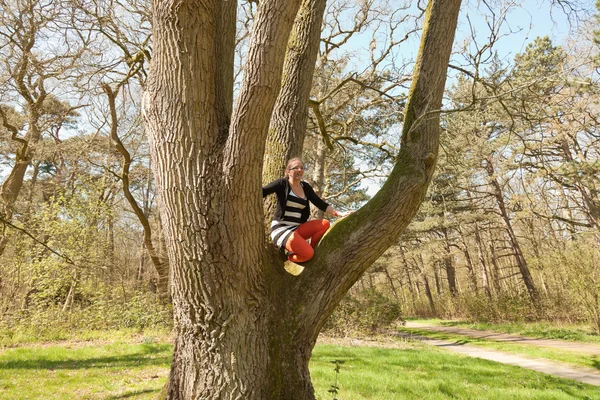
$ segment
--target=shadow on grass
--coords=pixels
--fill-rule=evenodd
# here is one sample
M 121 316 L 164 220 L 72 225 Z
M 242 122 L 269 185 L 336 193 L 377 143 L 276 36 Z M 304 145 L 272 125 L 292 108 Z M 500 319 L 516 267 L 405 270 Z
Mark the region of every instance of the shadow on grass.
M 56 355 L 42 355 L 36 354 L 35 349 L 27 359 L 0 361 L 0 370 L 19 369 L 26 369 L 69 370 L 98 368 L 107 368 L 116 369 L 132 367 L 140 367 L 169 364 L 171 360 L 171 346 L 167 344 L 163 345 L 143 345 L 141 351 L 119 356 L 80 358 L 65 351 L 64 357 L 56 361 Z M 170 354 L 157 356 L 157 355 L 165 352 Z

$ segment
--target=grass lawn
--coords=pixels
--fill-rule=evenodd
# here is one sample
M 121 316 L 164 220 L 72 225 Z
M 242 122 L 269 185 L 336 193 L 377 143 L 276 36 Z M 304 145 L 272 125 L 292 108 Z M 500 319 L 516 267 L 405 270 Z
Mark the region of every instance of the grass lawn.
M 344 360 L 338 378 L 339 391 L 336 397 L 341 400 L 448 399 L 583 399 L 600 400 L 599 388 L 518 368 L 463 356 L 415 343 L 407 343 L 403 349 L 317 345 L 310 365 L 318 400 L 332 399 L 332 394 L 328 392 L 335 379 L 333 360 Z M 113 343 L 92 342 L 86 343 L 76 342 L 30 345 L 23 347 L 0 349 L 0 399 L 151 399 L 155 397 L 166 380 L 173 345 L 163 341 L 142 343 L 137 339 L 128 341 L 119 340 Z

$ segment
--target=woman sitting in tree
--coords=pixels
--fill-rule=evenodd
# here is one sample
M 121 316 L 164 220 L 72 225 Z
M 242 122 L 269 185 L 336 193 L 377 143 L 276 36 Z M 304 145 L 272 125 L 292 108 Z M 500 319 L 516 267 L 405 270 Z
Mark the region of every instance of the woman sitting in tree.
M 294 158 L 288 161 L 285 172 L 285 177 L 275 180 L 262 188 L 263 198 L 275 192 L 277 196 L 277 206 L 271 226 L 271 237 L 275 245 L 279 248 L 285 248 L 289 254 L 287 259 L 296 263 L 308 261 L 313 257 L 315 248 L 321 238 L 330 226 L 330 222 L 326 220 L 314 220 L 308 221 L 310 214 L 309 201 L 323 211 L 332 216 L 343 217 L 351 212 L 339 212 L 322 200 L 308 183 L 301 180 L 304 174 L 304 166 L 300 158 Z

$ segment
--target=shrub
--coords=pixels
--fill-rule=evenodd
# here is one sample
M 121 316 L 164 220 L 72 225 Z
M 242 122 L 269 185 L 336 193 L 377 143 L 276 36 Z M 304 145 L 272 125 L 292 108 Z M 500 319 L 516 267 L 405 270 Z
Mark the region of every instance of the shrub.
M 401 320 L 401 311 L 400 306 L 396 301 L 373 289 L 368 289 L 354 296 L 350 294 L 346 295 L 333 313 L 328 319 L 325 325 L 324 330 L 327 334 L 335 336 L 345 336 L 355 334 L 373 334 L 384 329 Z

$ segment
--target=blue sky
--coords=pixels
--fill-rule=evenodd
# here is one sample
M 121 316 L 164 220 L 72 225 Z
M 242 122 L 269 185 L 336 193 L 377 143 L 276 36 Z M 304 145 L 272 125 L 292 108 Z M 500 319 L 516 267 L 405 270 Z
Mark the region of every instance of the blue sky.
M 564 40 L 583 25 L 584 21 L 596 13 L 595 0 L 572 0 L 573 3 L 577 2 L 576 9 L 567 14 L 555 0 L 537 0 L 512 0 L 513 5 L 509 8 L 499 31 L 500 37 L 491 51 L 497 51 L 502 60 L 511 64 L 515 55 L 522 52 L 536 37 L 549 36 L 555 45 L 563 44 Z M 461 46 L 468 38 L 472 37 L 472 27 L 474 27 L 476 39 L 480 46 L 489 41 L 490 29 L 488 25 L 495 18 L 497 22 L 503 13 L 499 11 L 502 0 L 487 0 L 494 10 L 493 14 L 482 1 L 472 0 L 463 0 L 463 4 L 459 18 L 459 24 L 456 35 L 452 63 L 464 66 L 469 70 L 473 70 L 465 65 L 465 58 L 461 50 Z M 402 54 L 403 58 L 414 59 L 419 46 L 419 37 L 415 36 L 403 47 Z M 369 180 L 360 185 L 368 188 L 368 195 L 374 195 L 379 189 L 381 185 Z M 451 84 L 455 71 L 449 70 L 450 76 L 446 85 Z M 469 53 L 474 53 L 475 45 L 471 44 L 469 48 Z M 518 8 L 514 3 L 520 4 Z
M 575 10 L 568 10 L 568 15 L 555 0 L 523 0 L 520 7 L 512 6 L 506 14 L 506 19 L 500 31 L 504 36 L 499 39 L 495 47 L 502 57 L 514 58 L 514 56 L 524 50 L 527 44 L 533 41 L 536 37 L 548 35 L 555 44 L 561 44 L 566 37 L 581 26 L 584 20 L 593 15 L 596 11 L 593 0 L 575 0 L 571 2 L 577 6 Z M 495 16 L 482 4 L 472 0 L 462 6 L 457 37 L 457 43 L 471 34 L 467 17 L 469 15 L 472 25 L 477 28 L 478 41 L 483 43 L 489 35 L 490 31 L 486 24 L 486 17 L 490 22 Z M 489 3 L 497 5 L 499 1 L 493 0 Z M 497 20 L 501 14 L 497 12 L 496 16 Z

